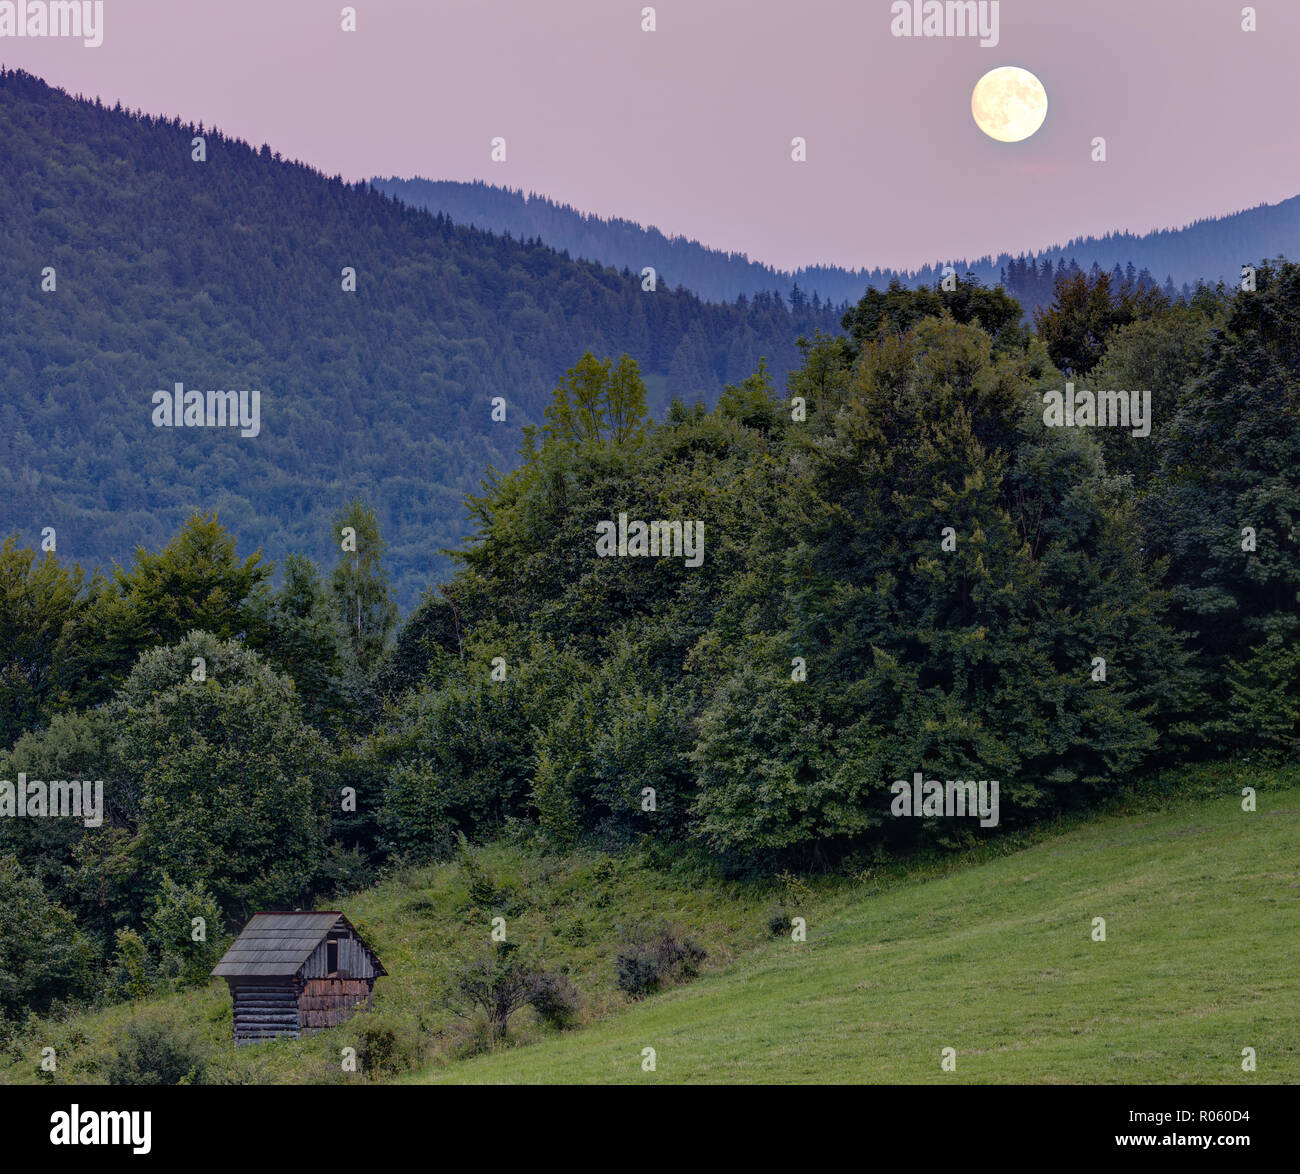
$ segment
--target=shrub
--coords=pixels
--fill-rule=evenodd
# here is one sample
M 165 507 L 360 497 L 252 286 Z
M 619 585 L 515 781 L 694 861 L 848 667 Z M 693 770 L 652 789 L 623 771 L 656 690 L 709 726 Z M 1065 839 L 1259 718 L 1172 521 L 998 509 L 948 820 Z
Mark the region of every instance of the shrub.
M 115 952 L 110 973 L 110 988 L 117 998 L 132 1001 L 146 996 L 154 987 L 157 975 L 144 940 L 134 929 L 122 928 L 117 931 L 115 938 Z
M 179 988 L 206 985 L 211 970 L 223 953 L 220 909 L 202 885 L 179 886 L 164 872 L 153 915 L 147 924 L 146 939 L 157 962 L 158 972 Z M 204 940 L 195 940 L 194 918 L 202 918 Z
M 641 998 L 675 982 L 695 977 L 707 953 L 698 943 L 670 926 L 651 931 L 638 928 L 627 935 L 616 960 L 617 985 L 632 998 Z
M 694 737 L 687 703 L 671 689 L 644 688 L 649 669 L 646 648 L 621 639 L 609 649 L 591 680 L 571 679 L 565 698 L 558 702 L 539 733 L 533 797 L 542 829 L 557 843 L 568 846 L 588 836 L 612 848 L 623 846 L 646 826 L 642 805 L 645 787 L 655 791 L 655 828 L 669 835 L 683 826 L 694 781 L 688 756 Z
M 571 921 L 561 926 L 557 932 L 559 936 L 576 945 L 581 945 L 588 940 L 588 930 L 585 921 L 579 916 L 575 916 Z
M 541 971 L 535 977 L 533 991 L 529 1001 L 542 1021 L 560 1030 L 570 1027 L 576 1020 L 580 1005 L 580 997 L 575 986 L 565 973 L 553 971 Z
M 458 828 L 477 834 L 498 829 L 509 816 L 525 814 L 534 771 L 533 725 L 544 725 L 552 693 L 568 685 L 569 676 L 553 667 L 554 658 L 543 651 L 535 661 L 526 654 L 512 661 L 508 679 L 497 682 L 489 680 L 487 663 L 451 660 L 444 678 L 407 696 L 397 709 L 395 732 L 379 741 L 381 761 L 418 763 L 418 778 L 397 777 L 387 790 L 379 820 L 400 848 L 410 849 L 426 839 L 439 849 Z M 437 805 L 422 818 L 419 805 Z M 419 821 L 413 830 L 405 825 L 412 816 Z
M 531 1004 L 544 1022 L 561 1029 L 571 1025 L 575 1020 L 580 1003 L 578 992 L 566 974 L 544 970 L 523 954 L 514 942 L 499 942 L 478 957 L 464 964 L 456 978 L 454 991 L 446 1001 L 451 1010 L 465 1018 L 474 1018 L 481 1013 L 492 1041 L 506 1036 L 510 1018 L 524 1005 Z
M 37 877 L 27 872 L 14 856 L 0 855 L 0 1018 L 8 1014 L 19 1018 L 25 1008 L 44 1009 L 56 1000 L 77 996 L 91 991 L 96 953 L 93 943 L 79 930 L 72 914 L 49 898 Z
M 206 1068 L 206 1053 L 195 1035 L 176 1020 L 155 1015 L 132 1018 L 119 1037 L 116 1049 L 107 1066 L 106 1076 L 111 1085 L 174 1085 L 200 1083 Z
M 361 1073 L 372 1077 L 379 1074 L 400 1072 L 412 1066 L 418 1057 L 414 1041 L 403 1025 L 388 1015 L 370 1011 L 354 1016 L 349 1025 L 356 1041 L 356 1051 Z
M 490 907 L 495 904 L 497 893 L 492 877 L 488 874 L 480 871 L 474 871 L 470 876 L 468 888 L 471 899 L 476 905 L 483 907 Z
M 493 1039 L 506 1036 L 510 1017 L 531 999 L 536 979 L 536 971 L 522 956 L 516 943 L 499 941 L 493 949 L 466 963 L 455 979 L 455 989 L 448 1001 L 449 1008 L 456 1013 L 468 1018 L 476 1011 L 484 1012 Z
M 654 955 L 648 951 L 638 947 L 628 952 L 620 952 L 616 961 L 618 987 L 633 998 L 638 998 L 658 990 L 661 984 L 660 968 Z
M 492 1030 L 486 1017 L 478 1014 L 454 1034 L 450 1052 L 453 1058 L 459 1060 L 466 1060 L 490 1051 L 494 1041 Z
M 769 912 L 767 918 L 767 927 L 770 937 L 781 937 L 790 925 L 790 916 L 788 910 L 783 906 L 774 906 Z
M 380 846 L 391 856 L 401 856 L 420 861 L 445 858 L 454 848 L 451 821 L 447 809 L 445 790 L 433 766 L 426 760 L 398 762 L 388 767 L 382 786 L 382 799 L 378 814 Z
M 495 904 L 498 897 L 497 887 L 493 878 L 486 870 L 463 834 L 460 834 L 457 855 L 458 862 L 466 879 L 470 899 L 476 905 L 488 909 Z

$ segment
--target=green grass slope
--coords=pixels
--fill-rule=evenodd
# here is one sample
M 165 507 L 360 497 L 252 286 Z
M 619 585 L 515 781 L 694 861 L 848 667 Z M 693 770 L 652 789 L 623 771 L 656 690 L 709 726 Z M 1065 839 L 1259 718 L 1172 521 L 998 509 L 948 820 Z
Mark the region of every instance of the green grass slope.
M 206 1054 L 205 1083 L 513 1082 L 1300 1082 L 1300 772 L 1205 767 L 1137 789 L 1120 814 L 1080 816 L 1077 823 L 995 840 L 966 857 L 879 866 L 854 876 L 727 881 L 686 857 L 666 866 L 651 843 L 616 857 L 587 852 L 560 857 L 504 841 L 441 864 L 391 874 L 367 891 L 322 904 L 346 910 L 391 972 L 377 984 L 375 1010 L 308 1039 L 234 1048 L 225 983 L 0 1026 L 0 1083 L 103 1084 L 128 1021 L 158 1019 L 195 1038 Z M 521 1010 L 506 1042 L 484 1056 L 481 1030 L 450 1012 L 443 997 L 462 960 L 485 945 L 492 917 L 505 917 L 510 938 L 569 975 L 583 997 L 579 1027 L 560 1033 Z M 633 1004 L 617 987 L 615 959 L 629 924 L 673 924 L 708 949 L 700 979 Z M 776 908 L 807 920 L 807 943 L 769 937 L 768 919 Z M 1240 788 L 1258 786 L 1258 811 L 1241 811 Z M 940 1071 L 940 1050 L 956 1048 L 957 1072 Z M 360 1069 L 349 1073 L 340 1061 L 344 1048 L 356 1048 Z M 1245 1046 L 1257 1050 L 1258 1071 L 1240 1070 Z M 1091 941 L 1094 917 L 1106 918 L 1107 941 Z M 642 1049 L 655 1048 L 657 1071 L 642 1071 Z M 40 1070 L 44 1048 L 55 1049 L 56 1071 Z
M 891 886 L 825 915 L 809 904 L 807 942 L 771 941 L 724 969 L 580 1030 L 422 1073 L 420 1079 L 483 1082 L 781 1082 L 1271 1083 L 1300 1081 L 1300 794 L 1293 771 L 1286 787 L 1260 789 L 1257 812 L 1243 812 L 1240 790 L 1252 777 L 1225 770 L 1219 781 L 1221 798 L 1179 803 L 1167 811 L 1101 819 L 1022 851 L 921 882 Z M 956 1072 L 940 1071 L 943 1048 L 956 1049 Z M 1257 1051 L 1257 1072 L 1242 1071 L 1242 1048 Z M 1105 918 L 1106 941 L 1091 940 L 1096 917 Z M 642 1070 L 645 1048 L 655 1048 L 656 1071 Z
M 224 981 L 213 980 L 207 987 L 35 1019 L 10 1036 L 0 1021 L 0 1083 L 104 1084 L 125 1029 L 132 1019 L 160 1020 L 196 1040 L 207 1055 L 205 1083 L 347 1083 L 383 1081 L 414 1066 L 449 1065 L 483 1045 L 481 1029 L 449 1010 L 445 996 L 462 961 L 489 944 L 492 917 L 505 918 L 508 938 L 525 946 L 549 968 L 566 970 L 583 998 L 579 1022 L 590 1022 L 623 1008 L 627 998 L 617 989 L 615 961 L 622 933 L 635 922 L 676 925 L 708 951 L 703 973 L 723 967 L 740 952 L 749 952 L 764 940 L 767 911 L 787 893 L 782 881 L 745 884 L 725 882 L 684 860 L 669 868 L 642 850 L 611 856 L 586 851 L 558 858 L 518 844 L 497 843 L 445 863 L 394 873 L 363 893 L 321 901 L 321 907 L 342 909 L 377 951 L 390 975 L 377 981 L 374 1011 L 310 1038 L 233 1046 L 231 1003 Z M 521 1046 L 550 1033 L 526 1007 L 511 1022 L 510 1042 Z M 827 879 L 809 889 L 823 905 L 834 902 L 844 883 Z M 359 1071 L 345 1073 L 339 1057 L 349 1046 L 358 1052 Z M 58 1065 L 53 1073 L 41 1072 L 42 1049 L 54 1047 Z

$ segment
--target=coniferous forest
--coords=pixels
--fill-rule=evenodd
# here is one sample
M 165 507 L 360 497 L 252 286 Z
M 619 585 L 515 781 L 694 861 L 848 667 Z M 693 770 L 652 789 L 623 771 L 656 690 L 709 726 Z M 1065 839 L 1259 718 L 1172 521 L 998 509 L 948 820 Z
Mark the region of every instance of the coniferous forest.
M 651 264 L 710 301 L 728 301 L 760 291 L 779 291 L 788 300 L 807 299 L 816 309 L 823 301 L 855 301 L 865 286 L 884 288 L 893 280 L 910 287 L 933 285 L 941 279 L 946 265 L 930 263 L 905 271 L 880 267 L 850 270 L 828 265 L 809 265 L 787 273 L 741 255 L 708 248 L 696 241 L 624 220 L 588 214 L 535 193 L 503 188 L 480 181 L 469 183 L 391 176 L 371 180 L 378 190 L 466 225 L 540 240 L 573 256 L 620 267 Z M 1117 279 L 1158 286 L 1170 296 L 1190 296 L 1199 282 L 1234 281 L 1243 258 L 1272 255 L 1300 233 L 1300 197 L 1178 227 L 1145 233 L 1113 232 L 1100 237 L 1077 238 L 1034 253 L 949 259 L 955 272 L 1002 284 L 1030 311 L 1051 303 L 1055 278 L 1062 271 L 1122 270 Z
M 571 260 L 539 244 L 496 236 L 404 207 L 361 184 L 350 184 L 212 131 L 75 99 L 28 75 L 9 70 L 0 79 L 0 196 L 5 212 L 0 258 L 4 271 L 0 471 L 14 490 L 0 503 L 0 533 L 57 527 L 82 560 L 108 566 L 142 544 L 160 545 L 197 501 L 221 514 L 247 541 L 323 554 L 332 501 L 356 493 L 370 500 L 391 534 L 389 565 L 402 606 L 413 607 L 427 572 L 465 533 L 461 500 L 488 467 L 512 462 L 521 424 L 537 423 L 555 377 L 585 349 L 637 355 L 658 411 L 675 396 L 714 396 L 723 383 L 744 378 L 764 356 L 778 380 L 798 364 L 797 336 L 834 327 L 843 308 L 789 307 L 774 293 L 718 306 L 665 286 L 646 297 L 641 277 Z M 262 391 L 263 433 L 253 441 L 224 435 L 214 447 L 179 428 L 161 443 L 151 424 L 151 394 L 175 386 L 227 389 L 235 383 Z M 192 161 L 191 141 L 204 138 L 210 167 Z M 505 399 L 505 419 L 486 429 L 496 396 Z M 345 266 L 355 271 L 355 293 L 341 298 Z M 41 287 L 45 269 L 54 269 L 55 296 Z M 40 519 L 29 515 L 33 496 L 43 504 Z

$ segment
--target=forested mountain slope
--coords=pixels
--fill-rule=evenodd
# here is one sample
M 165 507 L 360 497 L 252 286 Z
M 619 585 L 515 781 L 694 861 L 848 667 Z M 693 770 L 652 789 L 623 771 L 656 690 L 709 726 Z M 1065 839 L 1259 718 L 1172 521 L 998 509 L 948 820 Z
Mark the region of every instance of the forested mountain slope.
M 744 378 L 765 355 L 778 379 L 798 362 L 797 334 L 837 326 L 836 313 L 790 312 L 772 297 L 737 306 L 707 305 L 685 292 L 642 291 L 640 278 L 452 223 L 216 132 L 78 99 L 18 71 L 0 75 L 0 475 L 11 491 L 0 496 L 0 532 L 36 541 L 43 526 L 56 527 L 60 555 L 101 565 L 166 539 L 193 509 L 217 510 L 249 545 L 327 555 L 330 515 L 355 494 L 374 502 L 389 545 L 388 559 L 401 603 L 412 605 L 440 549 L 464 533 L 462 498 L 488 467 L 513 465 L 522 424 L 538 419 L 559 376 L 585 349 L 633 355 L 648 378 L 655 410 L 673 394 L 710 398 L 723 382 Z M 231 427 L 154 427 L 152 394 L 180 382 L 187 389 L 260 390 L 260 432 L 250 437 Z M 506 421 L 491 421 L 491 399 L 506 399 Z M 355 271 L 355 292 L 344 291 L 346 267 Z M 200 136 L 207 158 L 194 158 Z

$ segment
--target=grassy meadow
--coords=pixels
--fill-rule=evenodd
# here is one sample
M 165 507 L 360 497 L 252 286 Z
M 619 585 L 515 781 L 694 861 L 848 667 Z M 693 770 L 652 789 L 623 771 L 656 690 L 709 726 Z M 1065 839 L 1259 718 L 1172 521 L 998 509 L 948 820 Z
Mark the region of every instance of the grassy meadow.
M 436 865 L 392 873 L 370 890 L 322 906 L 342 908 L 376 949 L 391 975 L 378 981 L 374 1010 L 312 1038 L 234 1048 L 226 985 L 34 1020 L 0 1052 L 0 1082 L 101 1083 L 124 1026 L 133 1017 L 165 1019 L 200 1039 L 208 1056 L 201 1080 L 214 1083 L 498 1082 L 1300 1082 L 1295 986 L 1300 960 L 1300 772 L 1205 768 L 1192 777 L 1149 784 L 1102 814 L 993 841 L 965 857 L 901 863 L 828 878 L 725 879 L 687 857 L 659 859 L 651 847 L 622 854 L 547 855 L 527 844 L 499 842 Z M 493 917 L 504 917 L 508 936 L 569 977 L 583 998 L 577 1025 L 559 1032 L 520 1010 L 506 1039 L 490 1045 L 482 1023 L 449 1010 L 446 993 L 460 964 L 488 942 Z M 615 961 L 622 937 L 636 923 L 674 926 L 708 951 L 698 978 L 639 1001 L 617 989 Z M 774 932 L 773 919 L 803 917 L 808 940 Z M 1241 787 L 1258 788 L 1257 811 L 1242 811 Z M 1242 1072 L 1244 1047 L 1257 1050 L 1257 1072 Z M 39 1069 L 44 1047 L 55 1048 L 56 1072 Z M 356 1048 L 359 1072 L 343 1070 L 344 1048 Z M 941 1070 L 943 1048 L 956 1051 L 956 1071 Z M 644 1048 L 655 1049 L 655 1071 L 643 1071 Z M 1097 917 L 1105 918 L 1106 941 L 1092 940 Z

